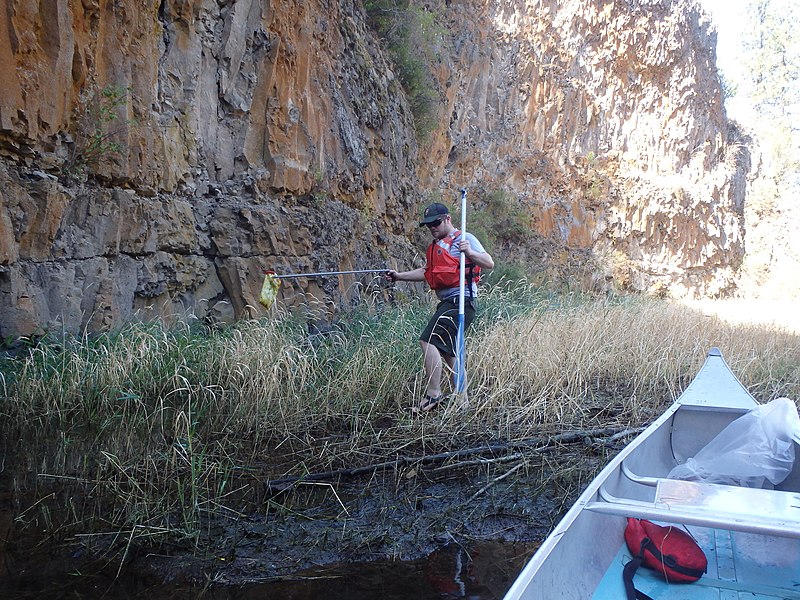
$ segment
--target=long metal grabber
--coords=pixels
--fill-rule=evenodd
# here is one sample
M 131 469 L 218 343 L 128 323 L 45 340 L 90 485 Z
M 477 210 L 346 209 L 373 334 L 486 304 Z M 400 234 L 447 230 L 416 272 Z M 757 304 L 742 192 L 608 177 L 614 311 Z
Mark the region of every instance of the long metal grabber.
M 295 274 L 277 275 L 272 271 L 264 271 L 264 273 L 270 275 L 274 279 L 281 279 L 305 277 L 313 277 L 339 275 L 369 273 L 387 273 L 390 269 L 373 269 L 369 270 L 336 271 L 326 272 L 304 273 Z
M 375 273 L 388 273 L 389 269 L 372 269 L 370 270 L 336 271 L 277 275 L 274 271 L 268 270 L 263 271 L 265 276 L 261 291 L 259 298 L 259 302 L 268 309 L 270 308 L 275 301 L 281 284 L 281 279 L 308 277 L 315 277 L 350 274 Z

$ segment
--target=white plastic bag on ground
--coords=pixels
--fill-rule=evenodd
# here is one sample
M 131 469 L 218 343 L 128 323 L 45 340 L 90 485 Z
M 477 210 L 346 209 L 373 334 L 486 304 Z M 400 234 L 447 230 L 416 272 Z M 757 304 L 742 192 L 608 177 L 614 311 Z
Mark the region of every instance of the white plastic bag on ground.
M 670 471 L 667 478 L 759 488 L 763 486 L 765 479 L 774 485 L 778 484 L 786 478 L 793 467 L 795 455 L 793 439 L 800 443 L 800 421 L 795 403 L 787 398 L 779 398 L 751 410 L 731 423 L 693 457 Z

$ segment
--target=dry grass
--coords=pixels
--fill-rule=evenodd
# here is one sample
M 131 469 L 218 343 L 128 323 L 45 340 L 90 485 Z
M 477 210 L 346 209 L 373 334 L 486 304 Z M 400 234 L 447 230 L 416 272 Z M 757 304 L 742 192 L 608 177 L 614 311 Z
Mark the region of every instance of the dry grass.
M 460 448 L 490 440 L 512 440 L 540 436 L 544 433 L 612 424 L 640 424 L 653 418 L 686 387 L 711 347 L 718 346 L 737 375 L 761 402 L 780 396 L 800 397 L 800 336 L 793 332 L 730 322 L 680 304 L 646 299 L 593 299 L 551 295 L 515 284 L 491 288 L 483 301 L 479 324 L 468 339 L 470 402 L 462 411 L 454 405 L 415 420 L 408 410 L 423 388 L 416 337 L 431 307 L 414 305 L 348 316 L 324 334 L 308 335 L 304 325 L 283 314 L 223 330 L 199 331 L 140 325 L 98 338 L 41 343 L 0 363 L 3 437 L 21 442 L 7 451 L 19 471 L 79 482 L 93 502 L 74 512 L 73 525 L 83 522 L 138 538 L 164 536 L 194 540 L 207 514 L 237 514 L 246 504 L 259 501 L 264 479 L 381 461 L 393 457 Z
M 800 389 L 800 336 L 787 331 L 777 331 L 757 325 L 733 324 L 676 303 L 646 299 L 633 299 L 620 302 L 597 301 L 568 303 L 555 310 L 499 324 L 472 342 L 473 389 L 483 401 L 478 407 L 481 418 L 491 423 L 505 423 L 507 434 L 522 428 L 534 429 L 554 424 L 583 427 L 595 419 L 606 421 L 614 417 L 630 423 L 642 422 L 674 400 L 699 368 L 711 346 L 719 347 L 733 369 L 760 400 L 766 401 L 780 395 L 790 395 L 797 400 Z

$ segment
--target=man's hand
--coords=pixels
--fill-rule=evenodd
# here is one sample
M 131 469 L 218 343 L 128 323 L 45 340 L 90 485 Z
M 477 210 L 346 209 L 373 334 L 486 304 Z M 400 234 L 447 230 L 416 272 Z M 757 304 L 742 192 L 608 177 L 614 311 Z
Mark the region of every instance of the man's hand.
M 472 262 L 483 268 L 490 269 L 494 267 L 494 262 L 491 256 L 488 252 L 476 252 L 472 249 L 468 240 L 464 239 L 459 241 L 459 250 Z

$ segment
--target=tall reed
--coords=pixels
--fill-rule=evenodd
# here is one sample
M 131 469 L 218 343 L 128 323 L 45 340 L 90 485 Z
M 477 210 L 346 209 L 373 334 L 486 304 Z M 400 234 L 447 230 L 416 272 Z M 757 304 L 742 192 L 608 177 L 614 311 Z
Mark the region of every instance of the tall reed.
M 599 298 L 555 294 L 517 282 L 500 282 L 484 290 L 475 327 L 468 336 L 469 404 L 447 406 L 415 419 L 409 410 L 424 388 L 417 337 L 433 306 L 426 301 L 388 307 L 376 303 L 340 316 L 322 332 L 310 333 L 305 322 L 285 312 L 219 329 L 185 325 L 169 329 L 156 324 L 133 324 L 115 332 L 78 339 L 45 340 L 0 361 L 1 429 L 16 470 L 36 475 L 38 480 L 74 481 L 91 500 L 78 520 L 133 537 L 166 536 L 195 543 L 209 514 L 235 514 L 260 498 L 263 480 L 479 443 L 492 439 L 521 439 L 551 432 L 613 424 L 624 426 L 648 422 L 679 394 L 700 367 L 709 348 L 717 346 L 740 379 L 761 402 L 782 396 L 800 399 L 800 337 L 789 332 L 753 326 L 732 325 L 676 303 L 643 298 Z

